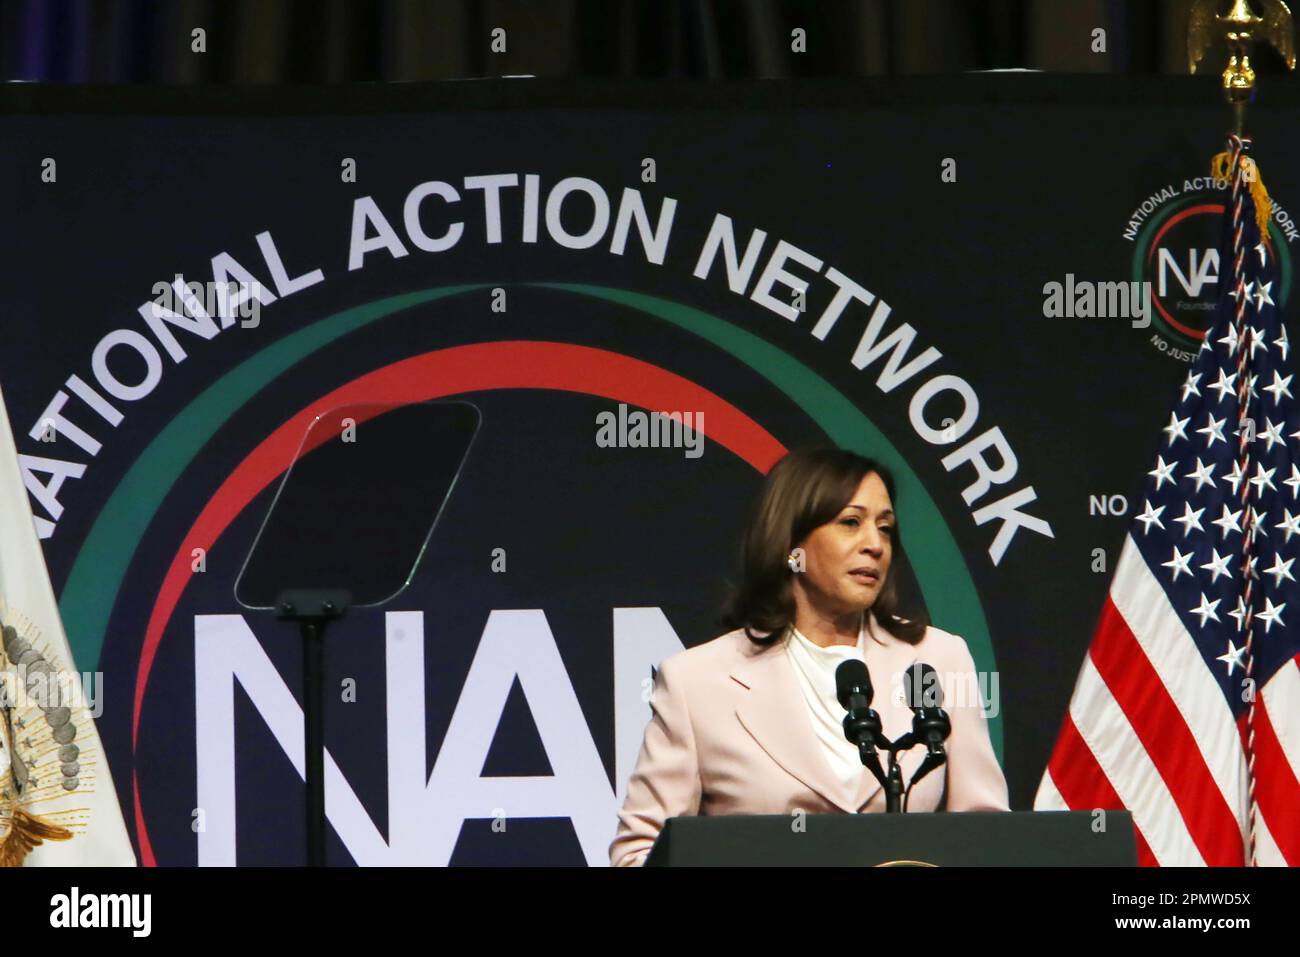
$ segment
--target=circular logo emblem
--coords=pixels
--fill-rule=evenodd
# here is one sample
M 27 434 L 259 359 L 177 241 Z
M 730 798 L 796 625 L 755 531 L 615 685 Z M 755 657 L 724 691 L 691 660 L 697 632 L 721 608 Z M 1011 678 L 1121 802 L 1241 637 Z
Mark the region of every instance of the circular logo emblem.
M 1222 278 L 1230 272 L 1232 263 L 1222 262 L 1219 248 L 1230 194 L 1226 188 L 1196 190 L 1166 202 L 1146 224 L 1136 239 L 1132 265 L 1132 280 L 1150 284 L 1152 330 L 1156 344 L 1165 343 L 1161 351 L 1197 350 L 1213 322 Z M 1270 223 L 1271 246 L 1276 253 L 1281 289 L 1280 306 L 1286 302 L 1290 291 L 1291 265 L 1286 239 L 1275 218 Z

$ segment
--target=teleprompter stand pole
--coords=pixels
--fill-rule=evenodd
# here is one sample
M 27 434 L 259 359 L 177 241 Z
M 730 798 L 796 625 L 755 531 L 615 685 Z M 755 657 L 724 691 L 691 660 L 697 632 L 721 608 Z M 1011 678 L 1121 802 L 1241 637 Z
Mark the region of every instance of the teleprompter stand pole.
M 276 601 L 277 619 L 298 621 L 303 644 L 303 688 L 305 799 L 307 851 L 307 866 L 318 867 L 325 865 L 326 829 L 324 778 L 324 634 L 328 622 L 341 617 L 350 605 L 352 598 L 350 592 L 340 589 L 298 589 L 281 592 Z

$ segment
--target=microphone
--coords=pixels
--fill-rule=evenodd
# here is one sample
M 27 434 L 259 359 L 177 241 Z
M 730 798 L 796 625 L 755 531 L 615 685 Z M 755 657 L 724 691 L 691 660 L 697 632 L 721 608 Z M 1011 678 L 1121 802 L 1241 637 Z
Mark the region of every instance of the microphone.
M 836 668 L 837 699 L 847 712 L 843 722 L 846 738 L 861 749 L 872 747 L 881 742 L 887 744 L 883 736 L 881 719 L 878 714 L 870 705 L 873 695 L 873 687 L 866 665 L 861 659 L 847 659 Z
M 951 734 L 951 723 L 949 717 L 942 707 L 943 693 L 933 666 L 917 661 L 903 675 L 905 701 L 914 713 L 912 732 L 906 737 L 911 739 L 907 747 L 915 743 L 925 743 L 927 754 L 910 782 L 909 787 L 930 771 L 946 762 L 946 751 L 943 743 Z
M 848 710 L 869 709 L 873 693 L 873 689 L 869 673 L 864 662 L 859 659 L 851 658 L 844 661 L 837 667 L 836 674 L 837 697 L 841 706 Z

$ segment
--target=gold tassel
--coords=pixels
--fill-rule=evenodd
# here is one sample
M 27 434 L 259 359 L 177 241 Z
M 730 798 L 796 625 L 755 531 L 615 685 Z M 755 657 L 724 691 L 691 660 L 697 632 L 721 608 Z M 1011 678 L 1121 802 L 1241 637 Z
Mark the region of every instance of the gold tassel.
M 1271 249 L 1271 242 L 1269 234 L 1269 222 L 1272 212 L 1272 203 L 1262 180 L 1258 165 L 1251 157 L 1243 156 L 1242 160 L 1245 174 L 1249 191 L 1255 206 L 1255 215 L 1257 227 L 1261 237 L 1267 248 Z M 1232 153 L 1224 151 L 1213 156 L 1210 172 L 1215 179 L 1228 180 L 1231 174 Z

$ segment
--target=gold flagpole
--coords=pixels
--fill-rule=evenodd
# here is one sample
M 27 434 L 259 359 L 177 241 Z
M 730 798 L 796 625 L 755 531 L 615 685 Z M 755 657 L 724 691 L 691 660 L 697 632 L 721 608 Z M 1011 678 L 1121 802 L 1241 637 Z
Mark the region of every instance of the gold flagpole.
M 1247 292 L 1243 230 L 1244 194 L 1250 193 L 1262 248 L 1267 246 L 1271 203 L 1253 160 L 1247 156 L 1252 141 L 1245 135 L 1245 109 L 1254 97 L 1256 76 L 1249 59 L 1254 44 L 1261 41 L 1274 45 L 1291 70 L 1295 67 L 1292 15 L 1282 0 L 1259 0 L 1264 16 L 1256 16 L 1246 0 L 1235 0 L 1226 15 L 1215 15 L 1215 0 L 1196 0 L 1190 14 L 1188 29 L 1188 69 L 1195 74 L 1210 47 L 1221 37 L 1226 45 L 1229 59 L 1222 75 L 1222 90 L 1233 111 L 1234 131 L 1228 136 L 1228 152 L 1217 154 L 1211 166 L 1214 175 L 1231 183 L 1232 282 L 1234 286 L 1235 312 L 1232 334 L 1239 344 L 1237 381 L 1242 384 L 1238 391 L 1238 465 L 1245 473 L 1251 462 L 1248 361 L 1254 355 L 1253 338 L 1259 331 L 1246 319 Z M 1240 624 L 1245 636 L 1244 680 L 1250 685 L 1253 669 L 1253 547 L 1254 531 L 1248 485 L 1243 485 L 1243 510 L 1247 516 L 1242 532 L 1243 602 L 1246 610 Z M 1256 866 L 1258 808 L 1256 798 L 1255 759 L 1255 698 L 1252 687 L 1246 715 L 1245 756 L 1247 788 L 1246 831 L 1244 838 L 1244 859 L 1249 866 Z

